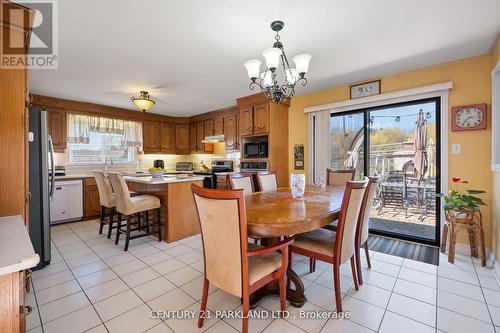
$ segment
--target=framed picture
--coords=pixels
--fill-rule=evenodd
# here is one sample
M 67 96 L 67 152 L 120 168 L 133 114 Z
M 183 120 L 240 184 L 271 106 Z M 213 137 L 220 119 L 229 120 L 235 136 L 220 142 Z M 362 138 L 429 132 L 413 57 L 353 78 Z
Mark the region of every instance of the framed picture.
M 304 145 L 302 144 L 296 144 L 294 147 L 294 169 L 297 170 L 304 170 Z
M 355 99 L 369 96 L 376 95 L 381 93 L 381 80 L 374 80 L 376 81 L 372 81 L 354 85 L 350 86 L 350 99 Z
M 462 106 L 452 107 L 452 120 L 451 127 L 452 131 L 460 131 L 479 130 L 487 128 L 487 106 L 484 102 L 483 104 L 478 104 L 468 105 Z

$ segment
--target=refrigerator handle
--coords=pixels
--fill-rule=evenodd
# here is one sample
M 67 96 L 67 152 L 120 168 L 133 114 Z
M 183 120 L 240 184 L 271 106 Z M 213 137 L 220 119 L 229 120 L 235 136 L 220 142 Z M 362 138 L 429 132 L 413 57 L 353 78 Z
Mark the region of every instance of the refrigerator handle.
M 55 174 L 54 155 L 54 151 L 52 139 L 50 135 L 48 135 L 49 152 L 51 165 L 50 176 L 49 181 L 50 179 L 50 184 L 49 197 L 51 201 L 53 199 L 55 182 Z

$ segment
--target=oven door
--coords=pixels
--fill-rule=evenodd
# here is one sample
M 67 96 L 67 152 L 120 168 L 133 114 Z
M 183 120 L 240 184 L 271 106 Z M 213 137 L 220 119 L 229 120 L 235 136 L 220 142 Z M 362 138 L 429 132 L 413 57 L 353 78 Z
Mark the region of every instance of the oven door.
M 260 145 L 257 143 L 246 143 L 245 146 L 245 154 L 244 154 L 246 158 L 251 157 L 258 157 L 260 152 Z

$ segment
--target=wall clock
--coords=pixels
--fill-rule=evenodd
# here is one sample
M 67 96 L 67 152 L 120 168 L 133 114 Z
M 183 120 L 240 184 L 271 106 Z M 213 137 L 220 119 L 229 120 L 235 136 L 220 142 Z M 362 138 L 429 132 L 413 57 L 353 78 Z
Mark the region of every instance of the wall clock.
M 452 131 L 459 131 L 476 130 L 487 129 L 487 108 L 486 104 L 473 104 L 475 105 L 470 105 L 454 107 L 452 109 Z

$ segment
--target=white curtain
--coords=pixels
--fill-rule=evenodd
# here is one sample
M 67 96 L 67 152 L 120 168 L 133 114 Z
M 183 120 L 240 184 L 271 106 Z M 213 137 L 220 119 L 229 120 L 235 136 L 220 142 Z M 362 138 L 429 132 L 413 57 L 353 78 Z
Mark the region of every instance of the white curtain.
M 93 132 L 122 135 L 121 141 L 121 145 L 125 147 L 142 147 L 143 143 L 142 128 L 142 123 L 140 122 L 117 119 L 95 116 L 71 114 L 67 114 L 68 142 L 71 143 L 89 143 L 90 133 Z
M 85 115 L 67 114 L 67 141 L 70 143 L 89 143 L 90 131 L 90 117 Z

